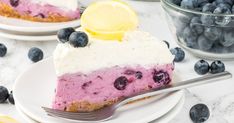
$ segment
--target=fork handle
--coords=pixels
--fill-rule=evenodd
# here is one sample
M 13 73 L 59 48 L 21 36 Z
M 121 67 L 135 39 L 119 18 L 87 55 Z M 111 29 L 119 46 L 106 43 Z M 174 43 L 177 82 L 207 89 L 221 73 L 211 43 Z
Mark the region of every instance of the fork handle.
M 117 108 L 130 102 L 134 101 L 147 97 L 154 96 L 159 94 L 172 92 L 187 88 L 188 88 L 200 85 L 211 83 L 226 79 L 228 79 L 232 77 L 232 74 L 229 72 L 226 71 L 221 73 L 215 74 L 211 74 L 196 78 L 180 82 L 169 85 L 156 89 L 155 89 L 148 91 L 136 94 L 132 96 L 124 98 L 124 99 L 119 102 L 120 103 L 116 105 L 117 107 Z

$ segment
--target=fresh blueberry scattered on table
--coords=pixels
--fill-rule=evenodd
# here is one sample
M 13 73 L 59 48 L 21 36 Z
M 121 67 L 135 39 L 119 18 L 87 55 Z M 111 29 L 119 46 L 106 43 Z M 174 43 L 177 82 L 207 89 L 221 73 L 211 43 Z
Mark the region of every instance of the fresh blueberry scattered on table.
M 167 0 L 170 2 L 184 9 L 193 10 L 194 12 L 179 11 L 177 16 L 176 13 L 169 13 L 173 21 L 174 25 L 176 29 L 176 34 L 179 40 L 185 45 L 190 48 L 194 49 L 198 49 L 206 52 L 217 53 L 227 53 L 234 52 L 234 32 L 233 34 L 234 28 L 234 20 L 233 22 L 234 17 L 227 16 L 224 14 L 231 14 L 234 16 L 234 0 L 174 0 Z M 201 12 L 198 14 L 195 12 Z
M 197 74 L 202 75 L 203 75 L 209 72 L 212 74 L 215 74 L 220 73 L 225 71 L 225 65 L 222 61 L 218 60 L 213 61 L 209 66 L 209 63 L 207 61 L 203 60 L 199 60 L 199 61 L 195 63 L 194 68 L 194 70 Z
M 28 57 L 31 61 L 36 62 L 37 62 L 43 59 L 43 51 L 40 49 L 36 47 L 32 47 L 28 52 Z
M 5 56 L 7 52 L 7 48 L 4 44 L 0 43 L 0 57 L 4 57 Z
M 0 103 L 3 103 L 7 100 L 9 96 L 9 92 L 7 88 L 2 86 L 0 86 Z
M 209 119 L 210 113 L 209 108 L 204 104 L 197 104 L 193 106 L 190 110 L 190 116 L 191 120 L 195 123 L 203 123 Z
M 210 66 L 210 70 L 212 74 L 221 73 L 219 72 L 224 72 L 225 70 L 225 66 L 223 62 L 218 60 L 217 60 L 213 62 L 212 62 Z
M 0 86 L 0 103 L 5 103 L 8 99 L 9 103 L 10 103 L 14 105 L 15 103 L 13 96 L 13 94 L 11 90 L 10 94 L 8 90 L 6 87 L 2 86 Z
M 210 69 L 209 64 L 207 61 L 203 60 L 199 60 L 198 63 L 197 61 L 194 67 L 195 72 L 200 75 L 203 75 L 209 72 Z

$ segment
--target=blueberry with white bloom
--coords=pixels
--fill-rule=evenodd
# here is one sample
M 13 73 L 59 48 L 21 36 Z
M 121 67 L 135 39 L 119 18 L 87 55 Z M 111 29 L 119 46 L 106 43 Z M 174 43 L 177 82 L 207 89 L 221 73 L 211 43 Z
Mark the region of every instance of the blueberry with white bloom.
M 198 7 L 202 7 L 206 4 L 210 2 L 207 0 L 193 0 L 194 5 Z
M 193 32 L 193 31 L 189 26 L 187 27 L 183 30 L 183 37 L 184 39 L 193 37 L 197 37 L 197 33 L 195 32 Z
M 230 52 L 229 48 L 227 48 L 222 45 L 218 42 L 215 42 L 212 47 L 209 51 L 209 52 L 216 53 L 229 53 Z
M 198 49 L 197 37 L 191 37 L 193 38 L 188 38 L 184 39 L 187 47 L 189 47 L 194 49 Z
M 194 3 L 193 1 L 195 0 L 182 0 L 181 5 L 182 8 L 189 9 L 194 9 L 195 8 Z
M 219 3 L 221 4 L 217 4 L 217 7 L 225 8 L 226 7 L 231 10 L 232 6 L 230 4 L 224 3 Z
M 231 5 L 233 5 L 233 0 L 215 0 L 216 3 L 219 4 L 223 3 Z
M 195 63 L 194 68 L 195 72 L 200 75 L 203 75 L 208 73 L 210 68 L 209 67 L 209 63 L 207 61 L 203 60 L 199 60 L 199 61 Z
M 204 104 L 197 104 L 195 105 L 191 108 L 189 114 L 190 112 L 190 117 L 193 122 L 194 123 L 203 123 L 208 120 L 210 116 L 210 112 L 208 107 Z
M 198 38 L 198 42 L 197 40 L 199 48 L 199 49 L 205 51 L 209 51 L 207 50 L 211 49 L 212 45 L 213 45 L 214 41 L 210 40 L 203 35 L 200 35 Z
M 225 16 L 216 16 L 215 19 L 215 23 L 222 26 L 229 24 L 231 20 L 231 17 Z M 216 14 L 231 14 L 231 10 L 228 8 L 224 6 L 222 7 L 217 7 L 214 11 L 213 13 Z
M 209 27 L 205 28 L 204 34 L 206 38 L 208 38 L 210 40 L 214 41 L 219 39 L 220 37 L 221 39 L 222 34 L 222 30 L 220 28 L 216 27 Z
M 208 3 L 206 4 L 202 7 L 202 12 L 209 12 L 213 13 L 214 9 L 215 11 L 216 6 L 214 4 Z
M 211 26 L 215 24 L 215 17 L 211 15 L 202 15 L 201 18 L 202 25 L 203 24 L 207 26 Z M 211 12 L 206 12 L 209 13 L 211 14 Z
M 225 71 L 225 66 L 223 62 L 218 60 L 217 60 L 213 62 L 212 62 L 210 66 L 211 73 L 213 74 L 220 73 Z
M 200 21 L 200 17 L 193 17 L 190 23 L 190 27 L 192 31 L 198 33 L 196 34 L 200 34 L 203 33 L 204 27 L 202 24 L 201 19 Z
M 182 0 L 170 0 L 170 2 L 174 3 L 176 5 L 180 6 Z
M 221 42 L 219 43 L 226 47 L 228 47 L 234 44 L 234 32 L 232 31 L 225 31 L 223 35 L 223 40 L 218 41 Z

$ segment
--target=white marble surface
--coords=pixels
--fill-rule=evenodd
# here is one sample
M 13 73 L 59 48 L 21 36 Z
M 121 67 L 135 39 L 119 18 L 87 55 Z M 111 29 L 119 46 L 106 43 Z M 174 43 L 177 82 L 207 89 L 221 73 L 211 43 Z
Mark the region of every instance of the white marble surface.
M 218 83 L 195 87 L 185 90 L 186 100 L 184 107 L 181 111 L 170 123 L 192 123 L 189 117 L 189 110 L 194 104 L 201 103 L 207 104 L 209 107 L 211 112 L 211 116 L 207 122 L 208 123 L 233 123 L 234 121 L 234 79 L 230 79 Z M 8 54 L 4 58 L 0 58 L 0 85 L 3 85 L 7 87 L 11 90 L 14 83 L 15 78 L 32 64 L 27 57 L 27 53 L 30 48 L 35 46 L 41 48 L 44 52 L 45 58 L 51 56 L 52 52 L 56 45 L 57 41 L 47 42 L 27 42 L 5 39 L 0 37 L 0 43 L 4 43 L 8 48 Z M 145 3 L 138 3 L 133 5 L 137 10 L 140 16 L 141 25 L 140 28 L 145 31 L 147 31 L 158 37 L 158 38 L 170 41 L 172 47 L 176 46 L 174 39 L 173 39 L 165 20 L 163 16 L 162 9 L 158 3 L 153 3 L 147 2 Z M 176 72 L 180 73 L 180 75 L 183 80 L 198 76 L 193 70 L 193 66 L 195 62 L 199 59 L 192 56 L 188 53 L 186 53 L 186 59 L 181 63 L 176 63 Z M 23 123 L 26 123 L 23 119 L 16 111 L 15 107 L 9 104 L 0 104 L 0 114 L 10 115 Z M 234 74 L 234 61 L 225 61 L 226 69 Z

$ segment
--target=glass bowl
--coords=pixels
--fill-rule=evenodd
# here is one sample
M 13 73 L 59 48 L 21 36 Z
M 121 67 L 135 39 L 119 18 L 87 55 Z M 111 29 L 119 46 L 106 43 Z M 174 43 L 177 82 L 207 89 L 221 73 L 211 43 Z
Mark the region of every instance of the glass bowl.
M 193 54 L 199 57 L 207 59 L 234 59 L 234 14 L 221 14 L 205 13 L 198 11 L 186 9 L 180 7 L 170 2 L 172 0 L 161 0 L 162 5 L 164 9 L 167 22 L 172 33 L 179 46 L 187 50 Z

